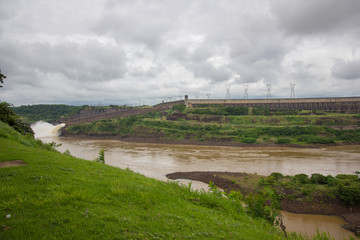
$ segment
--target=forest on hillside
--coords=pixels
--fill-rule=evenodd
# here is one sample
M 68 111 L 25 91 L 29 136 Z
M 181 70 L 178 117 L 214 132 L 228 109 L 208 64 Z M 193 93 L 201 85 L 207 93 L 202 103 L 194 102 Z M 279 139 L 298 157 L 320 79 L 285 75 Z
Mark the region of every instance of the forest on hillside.
M 89 106 L 85 105 L 79 106 L 74 106 L 62 104 L 41 104 L 37 105 L 25 105 L 17 107 L 12 108 L 15 113 L 23 118 L 27 121 L 32 123 L 40 120 L 52 123 L 54 123 L 58 121 L 60 117 L 64 116 L 64 117 L 73 115 L 80 112 L 80 110 L 85 109 Z

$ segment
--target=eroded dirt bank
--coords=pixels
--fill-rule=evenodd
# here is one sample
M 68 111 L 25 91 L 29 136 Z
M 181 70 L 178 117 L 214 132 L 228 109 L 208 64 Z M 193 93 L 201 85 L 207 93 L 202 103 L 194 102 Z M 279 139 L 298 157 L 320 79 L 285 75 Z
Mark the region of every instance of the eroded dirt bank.
M 303 200 L 290 200 L 285 197 L 281 201 L 281 208 L 282 210 L 294 213 L 305 214 L 334 215 L 342 217 L 348 224 L 342 227 L 353 232 L 360 237 L 360 206 L 349 208 L 343 206 L 337 201 L 324 202 L 324 199 L 320 198 L 315 198 L 310 202 Z M 204 182 L 205 183 L 213 182 L 217 186 L 225 191 L 240 191 L 245 195 L 253 191 L 253 189 L 242 186 L 231 180 L 232 177 L 250 177 L 250 174 L 233 172 L 176 172 L 165 175 L 168 179 L 185 179 Z

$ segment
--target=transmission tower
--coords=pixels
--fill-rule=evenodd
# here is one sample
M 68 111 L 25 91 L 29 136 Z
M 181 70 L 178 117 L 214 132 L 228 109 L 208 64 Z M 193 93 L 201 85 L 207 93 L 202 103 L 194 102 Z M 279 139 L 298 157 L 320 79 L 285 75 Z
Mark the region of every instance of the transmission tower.
M 230 89 L 231 85 L 230 84 L 226 84 L 225 86 L 226 90 L 226 99 L 230 99 Z
M 248 99 L 248 85 L 246 85 L 248 84 L 244 85 L 244 99 Z
M 208 99 L 210 98 L 211 94 L 209 93 L 206 94 L 206 95 Z
M 290 98 L 295 98 L 295 84 L 290 84 L 291 90 Z
M 270 99 L 271 97 L 271 84 L 267 84 L 266 87 L 267 85 L 267 98 Z

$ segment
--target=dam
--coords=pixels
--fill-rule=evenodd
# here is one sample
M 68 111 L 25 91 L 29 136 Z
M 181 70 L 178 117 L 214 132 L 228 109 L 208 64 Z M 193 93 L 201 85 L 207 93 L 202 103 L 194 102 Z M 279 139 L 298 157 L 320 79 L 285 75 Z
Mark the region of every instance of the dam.
M 257 99 L 189 99 L 185 96 L 184 104 L 190 108 L 195 107 L 199 107 L 205 105 L 214 105 L 237 106 L 252 107 L 256 106 L 260 106 L 271 110 L 275 109 L 288 110 L 318 110 L 334 112 L 349 113 L 360 113 L 360 97 L 351 97 L 317 98 L 291 98 Z
M 155 111 L 164 112 L 170 109 L 175 105 L 180 104 L 184 104 L 188 108 L 217 105 L 230 106 L 239 106 L 250 107 L 259 106 L 273 110 L 317 110 L 340 113 L 360 113 L 360 97 L 311 98 L 284 98 L 262 99 L 189 99 L 187 94 L 183 100 L 165 102 L 157 104 L 151 107 L 139 108 L 103 108 L 105 109 L 91 108 L 79 111 L 81 112 L 70 117 L 62 118 L 59 121 L 69 126 L 82 123 L 119 117 L 127 117 L 145 114 Z

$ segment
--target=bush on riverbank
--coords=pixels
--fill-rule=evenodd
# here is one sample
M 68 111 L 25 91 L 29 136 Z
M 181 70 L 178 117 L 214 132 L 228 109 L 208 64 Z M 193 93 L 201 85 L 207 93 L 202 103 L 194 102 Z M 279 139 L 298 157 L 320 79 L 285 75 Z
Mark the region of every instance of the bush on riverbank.
M 310 201 L 315 197 L 322 198 L 324 202 L 339 201 L 342 205 L 351 207 L 360 206 L 360 181 L 357 175 L 345 174 L 340 174 L 334 177 L 329 175 L 327 176 L 317 173 L 312 174 L 310 177 L 305 174 L 298 174 L 294 176 L 283 176 L 278 173 L 274 173 L 265 178 L 261 178 L 259 182 L 259 187 L 268 187 L 270 186 L 278 190 L 279 194 L 291 191 L 293 194 L 284 196 L 293 199 L 299 198 L 300 199 L 304 198 Z

